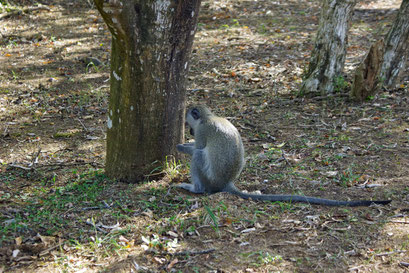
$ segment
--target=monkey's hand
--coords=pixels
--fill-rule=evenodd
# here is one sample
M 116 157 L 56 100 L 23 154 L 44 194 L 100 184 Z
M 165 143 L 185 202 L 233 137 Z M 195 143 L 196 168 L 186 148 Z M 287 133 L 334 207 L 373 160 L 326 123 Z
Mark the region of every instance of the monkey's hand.
M 191 143 L 179 144 L 176 146 L 178 151 L 184 153 L 191 155 L 193 155 L 193 151 L 195 150 L 195 146 L 194 148 L 195 143 L 193 142 L 189 142 Z

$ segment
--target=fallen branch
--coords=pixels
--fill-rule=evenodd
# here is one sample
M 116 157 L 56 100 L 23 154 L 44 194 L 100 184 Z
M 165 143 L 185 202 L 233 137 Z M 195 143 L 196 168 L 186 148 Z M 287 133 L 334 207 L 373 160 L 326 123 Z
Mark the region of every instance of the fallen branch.
M 79 162 L 63 163 L 59 163 L 47 164 L 39 165 L 34 168 L 32 165 L 32 163 L 29 164 L 29 167 L 27 167 L 17 164 L 13 163 L 6 165 L 9 167 L 22 169 L 28 171 L 44 168 L 51 167 L 65 167 L 81 165 L 86 165 L 88 164 L 94 167 L 101 167 L 101 164 L 98 163 L 93 161 L 91 162 L 87 162 L 83 161 L 85 162 Z
M 172 253 L 167 251 L 159 251 L 155 249 L 151 248 L 150 248 L 145 251 L 146 253 L 150 253 L 156 255 L 164 255 L 179 256 L 194 255 L 198 255 L 207 254 L 215 251 L 215 249 L 213 248 L 205 250 L 197 251 L 184 251 Z
M 105 209 L 112 209 L 112 208 L 105 200 L 103 201 L 102 201 L 104 205 L 102 208 L 101 206 L 87 207 L 82 208 L 78 211 L 96 210 Z
M 405 224 L 409 224 L 409 221 L 401 221 L 398 220 L 394 221 L 388 221 L 388 223 L 394 223 Z
M 19 168 L 24 170 L 29 171 L 33 169 L 32 167 L 27 167 L 12 163 L 13 164 L 9 164 L 8 166 L 14 168 Z
M 209 249 L 200 251 L 187 251 L 177 252 L 172 254 L 173 256 L 177 256 L 194 255 L 200 255 L 210 253 L 215 251 L 215 249 L 213 248 Z
M 405 253 L 408 251 L 402 250 L 395 250 L 397 251 L 393 251 L 381 253 L 374 255 L 378 257 L 387 256 L 397 253 Z
M 399 264 L 400 266 L 409 267 L 409 262 L 399 262 Z
M 350 96 L 348 94 L 340 93 L 334 93 L 336 94 L 331 94 L 323 96 L 319 96 L 313 97 L 310 99 L 317 100 L 325 100 L 335 98 L 341 98 Z
M 38 165 L 38 160 L 41 152 L 41 148 L 40 146 L 37 152 L 33 157 L 32 161 L 29 165 L 29 167 L 32 167 L 36 165 L 37 163 Z
M 88 220 L 85 222 L 85 223 L 92 226 L 99 231 L 106 234 L 109 232 L 107 231 L 106 231 L 103 229 L 99 227 L 99 226 L 92 222 Z
M 8 18 L 15 15 L 19 15 L 23 13 L 29 13 L 33 11 L 40 10 L 44 10 L 51 11 L 51 9 L 46 6 L 40 5 L 36 7 L 29 7 L 22 9 L 15 10 L 2 14 L 0 14 L 0 20 Z
M 82 121 L 78 118 L 77 119 L 82 126 L 85 132 L 89 132 L 89 130 Z
M 291 163 L 288 161 L 284 153 L 284 151 L 282 151 L 282 158 L 285 160 L 289 167 L 292 167 Z

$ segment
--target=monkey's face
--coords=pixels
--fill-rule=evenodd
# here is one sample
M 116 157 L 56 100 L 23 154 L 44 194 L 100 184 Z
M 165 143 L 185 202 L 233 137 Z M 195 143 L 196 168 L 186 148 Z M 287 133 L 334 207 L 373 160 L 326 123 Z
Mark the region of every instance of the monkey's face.
M 194 135 L 194 131 L 196 127 L 200 122 L 200 116 L 201 118 L 200 112 L 196 107 L 189 109 L 186 114 L 186 121 L 190 127 L 190 132 L 193 136 Z

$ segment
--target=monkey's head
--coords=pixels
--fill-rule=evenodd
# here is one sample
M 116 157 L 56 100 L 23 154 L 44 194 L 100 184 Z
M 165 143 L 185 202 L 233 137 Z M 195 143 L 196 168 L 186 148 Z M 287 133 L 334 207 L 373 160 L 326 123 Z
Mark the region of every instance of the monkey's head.
M 201 122 L 206 121 L 209 117 L 213 115 L 209 108 L 203 105 L 196 105 L 191 107 L 187 110 L 186 117 L 186 121 L 191 128 L 190 130 L 190 134 L 193 135 L 196 128 Z

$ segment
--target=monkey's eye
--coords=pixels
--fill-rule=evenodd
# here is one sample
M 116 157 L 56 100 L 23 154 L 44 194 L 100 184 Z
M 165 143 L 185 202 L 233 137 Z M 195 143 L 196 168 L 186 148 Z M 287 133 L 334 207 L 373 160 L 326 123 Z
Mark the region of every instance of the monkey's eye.
M 192 117 L 196 120 L 200 118 L 200 114 L 198 109 L 194 108 L 195 109 L 192 109 L 191 113 Z

